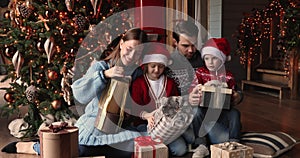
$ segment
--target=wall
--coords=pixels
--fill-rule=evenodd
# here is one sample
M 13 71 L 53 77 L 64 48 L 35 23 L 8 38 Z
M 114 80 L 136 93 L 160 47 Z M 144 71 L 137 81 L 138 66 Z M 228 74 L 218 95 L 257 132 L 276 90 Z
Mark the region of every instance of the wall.
M 268 0 L 242 0 L 244 1 L 238 0 L 221 0 L 223 1 L 222 12 L 222 36 L 227 38 L 230 42 L 232 51 L 232 57 L 231 62 L 227 63 L 227 68 L 231 70 L 234 74 L 238 82 L 239 81 L 243 79 L 246 79 L 246 67 L 242 67 L 244 66 L 239 63 L 239 56 L 237 56 L 233 55 L 237 47 L 236 48 L 237 43 L 236 39 L 231 36 L 236 32 L 237 28 L 241 21 L 243 17 L 243 13 L 250 13 L 253 8 L 263 9 L 268 3 Z
M 222 36 L 222 2 L 221 0 L 209 0 L 208 3 L 208 32 L 209 32 L 211 37 L 215 37 L 218 38 Z

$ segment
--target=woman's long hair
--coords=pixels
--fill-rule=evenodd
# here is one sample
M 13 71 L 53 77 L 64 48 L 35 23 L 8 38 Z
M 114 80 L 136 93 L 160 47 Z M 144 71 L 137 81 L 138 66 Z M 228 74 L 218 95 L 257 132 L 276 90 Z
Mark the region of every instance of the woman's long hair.
M 118 43 L 111 53 L 111 54 L 107 56 L 104 60 L 107 62 L 109 61 L 114 64 L 119 58 L 120 60 L 120 40 L 122 39 L 124 42 L 130 40 L 138 40 L 142 43 L 148 42 L 147 41 L 147 35 L 144 31 L 139 28 L 132 28 L 125 33 L 121 35 L 122 37 L 120 38 Z

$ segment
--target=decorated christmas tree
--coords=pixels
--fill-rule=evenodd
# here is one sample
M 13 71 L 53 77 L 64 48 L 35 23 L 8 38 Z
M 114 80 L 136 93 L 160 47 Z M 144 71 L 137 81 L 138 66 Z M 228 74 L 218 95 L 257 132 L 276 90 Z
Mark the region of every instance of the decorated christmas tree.
M 28 111 L 24 116 L 20 115 L 27 125 L 23 131 L 22 138 L 26 138 L 35 136 L 40 125 L 46 121 L 45 118 L 52 118 L 53 121 L 58 121 L 67 120 L 71 118 L 76 118 L 75 112 L 69 109 L 74 105 L 71 88 L 72 77 L 72 70 L 77 52 L 81 45 L 84 45 L 84 39 L 95 26 L 109 16 L 126 8 L 121 1 L 117 1 L 103 0 L 99 1 L 75 0 L 28 0 L 24 1 L 16 0 L 11 0 L 8 7 L 9 10 L 4 14 L 4 18 L 1 22 L 0 35 L 0 49 L 3 56 L 12 62 L 6 66 L 7 74 L 2 81 L 11 80 L 10 87 L 4 88 L 6 92 L 3 98 L 7 101 L 7 105 L 2 105 L 1 116 L 9 116 L 12 114 L 21 114 L 20 107 L 27 107 Z M 110 42 L 110 37 L 105 41 L 94 41 L 96 45 L 90 44 L 83 47 L 90 56 L 89 59 L 98 58 L 101 53 Z M 113 19 L 118 22 L 125 21 L 124 14 L 118 19 Z M 124 32 L 128 27 L 118 28 L 119 32 Z M 82 69 L 88 66 L 86 61 L 82 65 Z M 114 29 L 112 25 L 104 29 Z M 111 36 L 109 33 L 105 36 Z
M 237 31 L 236 37 L 238 41 L 237 46 L 236 54 L 240 56 L 240 62 L 245 65 L 254 61 L 255 56 L 262 52 L 262 46 L 264 40 L 268 39 L 275 43 L 276 41 L 276 51 L 278 56 L 282 56 L 288 61 L 290 51 L 293 49 L 299 49 L 300 37 L 299 39 L 300 33 L 300 2 L 296 0 L 270 0 L 269 4 L 263 9 L 253 9 L 251 13 L 245 14 L 245 15 L 240 24 Z M 278 24 L 271 27 L 272 23 L 275 19 L 279 19 Z M 271 35 L 272 30 L 279 30 L 273 35 Z M 287 61 L 285 67 L 289 67 L 288 62 Z

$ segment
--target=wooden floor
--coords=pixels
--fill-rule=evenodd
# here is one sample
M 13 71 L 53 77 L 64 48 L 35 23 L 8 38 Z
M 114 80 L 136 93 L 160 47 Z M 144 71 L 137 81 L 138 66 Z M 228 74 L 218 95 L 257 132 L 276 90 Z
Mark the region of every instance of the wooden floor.
M 276 97 L 271 96 L 258 93 L 245 92 L 245 97 L 242 103 L 236 107 L 241 111 L 242 129 L 244 131 L 283 131 L 291 135 L 300 139 L 300 128 L 299 124 L 300 118 L 300 99 L 291 100 L 287 99 L 280 100 Z M 290 151 L 279 157 L 281 158 L 300 158 L 300 144 L 298 144 Z
M 300 100 L 291 100 L 283 99 L 285 100 L 280 100 L 276 97 L 266 95 L 258 93 L 245 92 L 245 97 L 242 103 L 236 107 L 241 111 L 243 131 L 283 131 L 292 135 L 296 137 L 300 138 L 300 128 L 299 124 L 300 118 Z M 17 140 L 10 135 L 7 127 L 8 123 L 14 118 L 0 118 L 0 149 L 8 143 Z M 279 157 L 281 158 L 300 158 L 300 145 L 298 144 L 290 151 Z M 37 158 L 40 157 L 35 155 L 17 154 L 8 154 L 0 152 L 0 158 Z M 186 158 L 191 157 L 191 152 L 184 157 Z M 0 98 L 0 105 L 3 104 L 3 100 L 4 99 Z M 0 92 L 0 95 L 3 96 L 3 92 Z

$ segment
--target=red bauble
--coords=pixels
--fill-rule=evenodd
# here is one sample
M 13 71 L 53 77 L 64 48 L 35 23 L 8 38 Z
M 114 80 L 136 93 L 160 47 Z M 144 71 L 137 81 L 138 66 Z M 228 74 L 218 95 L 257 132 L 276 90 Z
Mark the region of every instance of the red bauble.
M 58 73 L 55 71 L 48 71 L 48 78 L 51 80 L 56 80 L 58 77 Z
M 51 104 L 54 110 L 55 109 L 56 110 L 60 108 L 61 106 L 61 101 L 59 100 L 54 100 Z
M 5 93 L 4 95 L 4 99 L 8 102 L 13 102 L 14 100 L 13 94 L 11 93 Z

